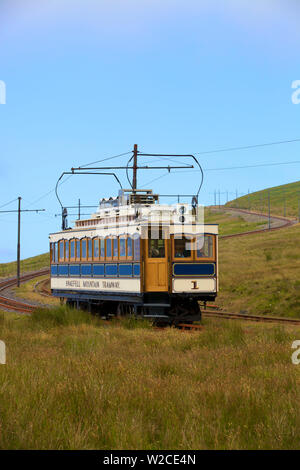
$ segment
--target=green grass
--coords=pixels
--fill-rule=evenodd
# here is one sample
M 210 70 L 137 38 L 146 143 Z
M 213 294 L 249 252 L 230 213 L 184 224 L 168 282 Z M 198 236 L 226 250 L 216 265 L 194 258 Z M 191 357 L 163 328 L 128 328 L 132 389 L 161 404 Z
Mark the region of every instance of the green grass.
M 219 256 L 220 290 L 217 303 L 227 310 L 236 312 L 243 311 L 255 314 L 262 314 L 295 317 L 300 318 L 300 281 L 299 277 L 300 267 L 300 248 L 299 244 L 300 230 L 300 224 L 291 227 L 268 233 L 249 235 L 244 237 L 220 240 L 219 245 Z
M 236 199 L 227 203 L 226 206 L 253 210 L 265 213 L 268 213 L 268 194 L 270 191 L 270 208 L 271 214 L 290 217 L 299 217 L 300 189 L 300 181 L 271 188 L 256 192 L 250 194 Z
M 35 289 L 36 284 L 46 279 L 50 279 L 48 275 L 44 276 L 40 276 L 29 281 L 21 283 L 20 287 L 16 287 L 12 289 L 16 296 L 25 300 L 30 301 L 37 302 L 41 304 L 52 305 L 56 305 L 60 304 L 60 300 L 56 297 L 52 296 L 47 296 L 41 295 L 38 290 Z
M 1 420 L 0 449 L 249 449 L 300 449 L 300 420 L 299 393 L 300 367 L 291 364 L 291 342 L 300 337 L 300 330 L 232 322 L 206 321 L 204 330 L 199 333 L 184 332 L 172 329 L 154 330 L 141 324 L 138 328 L 126 327 L 126 322 L 102 322 L 86 313 L 60 307 L 52 310 L 40 310 L 31 317 L 5 313 L 0 318 L 0 337 L 7 344 L 7 365 L 0 365 L 0 412 Z
M 21 273 L 25 273 L 25 272 L 38 270 L 42 268 L 49 267 L 49 252 L 44 254 L 40 255 L 22 260 L 21 263 Z M 3 277 L 16 275 L 17 269 L 17 262 L 11 262 L 9 263 L 0 263 L 0 277 Z
M 205 211 L 205 224 L 210 224 L 219 223 L 219 236 L 228 235 L 249 231 L 256 230 L 265 226 L 267 222 L 263 221 L 251 222 L 245 220 L 247 216 L 238 216 L 234 215 L 229 212 L 219 211 L 213 210 L 206 208 Z

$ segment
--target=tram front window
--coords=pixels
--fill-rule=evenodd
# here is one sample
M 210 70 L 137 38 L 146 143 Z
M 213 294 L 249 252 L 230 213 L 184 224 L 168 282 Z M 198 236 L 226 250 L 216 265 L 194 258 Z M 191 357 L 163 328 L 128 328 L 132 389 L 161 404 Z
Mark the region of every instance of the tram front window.
M 174 257 L 177 258 L 190 258 L 192 255 L 191 249 L 192 247 L 192 242 L 191 238 L 185 237 L 183 235 L 183 238 L 174 239 Z
M 164 258 L 165 256 L 165 241 L 162 237 L 162 230 L 160 229 L 158 230 L 153 232 L 153 234 L 150 229 L 148 235 L 148 257 L 151 258 Z M 150 237 L 152 236 L 153 238 Z

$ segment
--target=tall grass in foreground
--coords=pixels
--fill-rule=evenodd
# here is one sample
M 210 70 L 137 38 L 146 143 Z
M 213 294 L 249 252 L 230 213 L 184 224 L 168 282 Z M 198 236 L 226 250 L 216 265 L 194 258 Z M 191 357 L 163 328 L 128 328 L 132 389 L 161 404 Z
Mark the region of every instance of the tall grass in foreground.
M 299 382 L 300 368 L 291 364 L 291 341 L 300 338 L 300 332 L 272 326 L 241 324 L 234 322 L 207 321 L 203 332 L 193 333 L 170 329 L 159 331 L 143 327 L 135 328 L 132 321 L 129 329 L 125 321 L 106 323 L 84 312 L 61 308 L 50 310 L 40 309 L 32 317 L 4 314 L 0 322 L 0 337 L 7 344 L 7 364 L 0 367 L 0 449 L 93 449 L 167 449 L 300 448 Z

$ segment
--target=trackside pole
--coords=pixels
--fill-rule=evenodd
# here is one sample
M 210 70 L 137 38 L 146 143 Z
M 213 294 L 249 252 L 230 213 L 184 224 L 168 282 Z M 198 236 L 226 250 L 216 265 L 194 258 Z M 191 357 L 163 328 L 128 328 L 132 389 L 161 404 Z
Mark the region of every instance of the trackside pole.
M 134 144 L 133 157 L 134 155 L 133 168 L 133 182 L 132 187 L 134 192 L 137 188 L 137 160 L 138 148 L 137 144 Z
M 270 190 L 268 190 L 268 227 L 269 231 L 271 227 L 270 212 Z
M 17 287 L 20 287 L 20 243 L 21 217 L 21 197 L 18 197 L 18 232 L 17 251 Z

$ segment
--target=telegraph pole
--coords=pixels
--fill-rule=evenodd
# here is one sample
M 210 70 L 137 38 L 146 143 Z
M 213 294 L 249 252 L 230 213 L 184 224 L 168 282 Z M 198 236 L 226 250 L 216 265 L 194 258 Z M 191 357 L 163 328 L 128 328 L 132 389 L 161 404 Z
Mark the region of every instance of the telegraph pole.
M 20 287 L 20 240 L 21 222 L 21 197 L 18 197 L 18 232 L 17 251 L 17 287 Z
M 138 148 L 137 144 L 134 144 L 133 157 L 134 155 L 133 168 L 133 191 L 136 191 L 137 187 L 137 160 Z
M 0 213 L 18 213 L 18 219 L 17 240 L 17 287 L 20 287 L 20 255 L 21 235 L 21 213 L 24 212 L 34 212 L 39 213 L 37 212 L 45 211 L 45 209 L 39 209 L 27 210 L 29 209 L 22 210 L 21 207 L 21 197 L 18 197 L 18 209 L 16 210 L 0 211 Z
M 81 202 L 79 198 L 78 203 L 78 219 L 79 221 L 81 216 L 80 212 L 81 206 Z
M 270 231 L 271 225 L 270 210 L 270 190 L 268 190 L 268 227 Z

